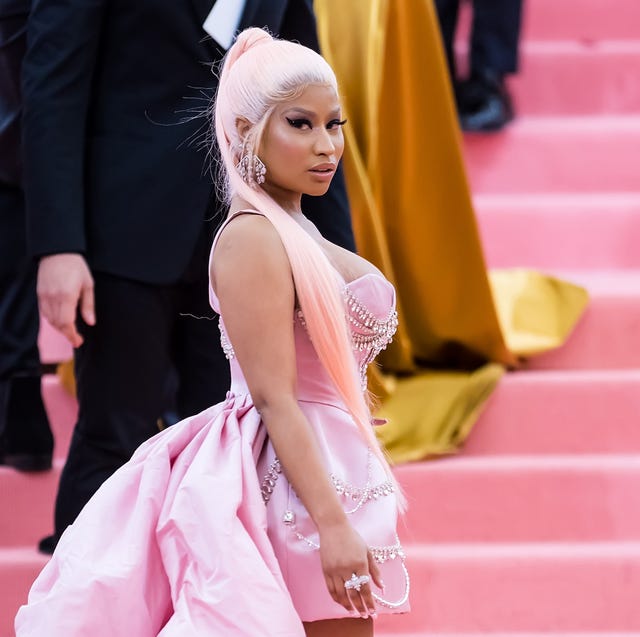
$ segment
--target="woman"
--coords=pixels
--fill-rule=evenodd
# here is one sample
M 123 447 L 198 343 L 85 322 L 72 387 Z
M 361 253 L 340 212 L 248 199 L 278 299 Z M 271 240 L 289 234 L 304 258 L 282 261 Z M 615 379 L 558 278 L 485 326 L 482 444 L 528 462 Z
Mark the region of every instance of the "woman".
M 143 445 L 129 462 L 103 486 L 63 537 L 15 620 L 17 636 L 132 635 L 362 636 L 372 636 L 375 613 L 408 611 L 409 579 L 395 529 L 399 492 L 373 433 L 365 397 L 367 365 L 391 339 L 397 325 L 394 289 L 370 263 L 324 240 L 300 210 L 301 194 L 322 195 L 327 189 L 343 151 L 341 114 L 335 76 L 321 56 L 295 43 L 274 40 L 259 28 L 242 32 L 224 60 L 215 108 L 215 130 L 231 212 L 212 244 L 210 304 L 220 315 L 221 340 L 232 369 L 232 385 L 226 401 L 171 427 Z

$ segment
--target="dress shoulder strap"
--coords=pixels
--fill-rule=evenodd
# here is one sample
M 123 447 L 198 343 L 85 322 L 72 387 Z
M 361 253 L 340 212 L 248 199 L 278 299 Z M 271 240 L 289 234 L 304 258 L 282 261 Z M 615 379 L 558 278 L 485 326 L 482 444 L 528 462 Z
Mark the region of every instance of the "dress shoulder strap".
M 245 214 L 264 215 L 262 212 L 252 209 L 242 209 L 244 210 L 239 210 L 229 215 L 220 226 L 216 232 L 213 239 L 208 263 L 209 283 L 209 299 L 211 307 L 217 312 L 219 313 L 219 304 L 211 283 L 210 273 L 211 271 L 211 265 L 215 248 L 222 232 L 231 221 L 238 216 Z

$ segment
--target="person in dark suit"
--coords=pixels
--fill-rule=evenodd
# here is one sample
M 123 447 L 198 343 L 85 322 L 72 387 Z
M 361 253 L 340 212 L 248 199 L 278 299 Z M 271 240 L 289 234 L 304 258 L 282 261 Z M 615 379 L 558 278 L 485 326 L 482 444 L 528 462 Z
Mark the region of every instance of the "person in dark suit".
M 26 239 L 26 226 L 20 145 L 21 94 L 20 87 L 20 73 L 26 45 L 26 28 L 30 5 L 30 0 L 3 0 L 0 4 L 0 463 L 24 471 L 39 471 L 51 468 L 53 440 L 41 393 L 40 359 L 37 344 L 39 321 L 36 294 L 36 267 L 27 256 Z
M 501 129 L 513 119 L 514 114 L 512 102 L 505 84 L 505 76 L 518 70 L 518 49 L 522 11 L 522 0 L 472 0 L 473 10 L 473 20 L 469 51 L 470 76 L 461 82 L 457 79 L 454 51 L 454 40 L 461 0 L 435 0 L 450 71 L 454 84 L 461 127 L 467 131 L 492 131 Z
M 204 32 L 202 25 L 215 3 L 211 0 L 152 0 L 142 3 L 118 0 L 36 0 L 29 23 L 29 46 L 24 65 L 24 140 L 30 251 L 39 260 L 38 293 L 41 311 L 76 347 L 75 364 L 80 410 L 56 499 L 54 535 L 41 541 L 41 550 L 51 552 L 57 540 L 103 481 L 128 460 L 137 446 L 158 431 L 158 421 L 171 405 L 180 419 L 222 400 L 230 378 L 221 347 L 216 323 L 194 317 L 213 316 L 207 302 L 208 276 L 207 260 L 213 231 L 224 215 L 204 166 L 205 158 L 192 143 L 210 123 L 189 116 L 193 104 L 216 85 L 210 65 L 220 60 L 225 50 Z M 273 33 L 318 48 L 311 0 L 246 0 L 238 27 L 267 26 Z M 354 249 L 344 182 L 340 178 L 326 200 L 307 202 L 307 212 L 330 239 Z M 168 404 L 165 392 L 173 369 L 175 386 Z

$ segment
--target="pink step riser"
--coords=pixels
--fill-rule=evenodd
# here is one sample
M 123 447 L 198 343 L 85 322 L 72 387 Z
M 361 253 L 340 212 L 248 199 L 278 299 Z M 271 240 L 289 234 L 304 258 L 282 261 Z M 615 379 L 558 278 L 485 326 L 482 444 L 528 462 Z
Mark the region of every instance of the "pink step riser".
M 640 540 L 640 455 L 634 456 L 520 456 L 505 457 L 501 460 L 494 458 L 451 458 L 420 465 L 408 465 L 397 468 L 399 479 L 406 491 L 409 507 L 403 525 L 403 537 L 409 542 L 492 542 L 565 541 Z
M 473 192 L 477 194 L 563 192 L 634 192 L 640 187 L 640 117 L 530 118 L 522 117 L 503 131 L 495 135 L 467 134 L 464 138 L 463 150 Z
M 430 632 L 513 631 L 543 631 L 628 632 L 640 630 L 640 607 L 637 603 L 637 591 L 640 584 L 640 544 L 612 544 L 504 545 L 493 547 L 478 545 L 428 545 L 408 547 L 408 564 L 412 578 L 412 612 L 406 616 L 381 617 L 376 621 L 380 632 L 397 634 Z M 17 559 L 7 559 L 8 549 L 0 552 L 0 563 L 4 564 L 0 576 L 0 629 L 11 624 L 11 618 L 26 596 L 26 591 L 44 563 L 42 558 L 17 550 Z
M 28 592 L 33 581 L 46 562 L 47 558 L 38 554 L 34 550 L 16 549 L 2 549 L 0 551 L 0 637 L 14 637 L 13 621 L 19 606 L 26 602 Z
M 41 359 L 44 364 L 54 364 L 73 359 L 73 350 L 69 342 L 43 318 L 41 317 L 40 322 L 39 345 Z
M 511 372 L 505 375 L 495 390 L 464 446 L 462 453 L 465 457 L 532 454 L 599 454 L 614 453 L 623 454 L 640 452 L 640 429 L 637 424 L 637 416 L 640 412 L 640 370 L 530 371 Z
M 77 419 L 78 408 L 76 400 L 66 390 L 55 375 L 48 375 L 43 377 L 42 392 L 45 404 L 54 436 L 55 443 L 54 456 L 58 461 L 66 457 L 73 428 Z
M 640 367 L 640 294 L 636 296 L 593 296 L 575 329 L 563 346 L 555 350 L 531 358 L 525 366 L 529 369 L 627 369 Z M 612 405 L 612 418 L 617 413 Z
M 490 268 L 523 267 L 547 270 L 551 268 L 571 269 L 584 268 L 594 269 L 631 268 L 640 269 L 640 197 L 598 195 L 573 197 L 568 195 L 550 196 L 523 195 L 479 196 L 473 200 L 487 262 Z
M 464 447 L 464 455 L 482 455 L 552 453 L 628 453 L 640 450 L 640 430 L 636 424 L 636 414 L 640 413 L 640 371 L 632 370 L 614 371 L 529 371 L 511 372 L 503 377 L 480 417 Z M 55 377 L 45 379 L 45 399 L 53 424 L 58 460 L 64 457 L 77 410 L 75 402 L 60 386 Z M 612 417 L 611 405 L 615 405 L 615 417 Z M 529 400 L 533 392 L 537 400 Z
M 412 541 L 444 542 L 449 541 L 524 541 L 603 540 L 607 538 L 626 540 L 640 539 L 640 456 L 551 456 L 537 456 L 450 458 L 399 467 L 397 472 L 411 506 L 405 520 L 403 536 Z M 26 476 L 4 469 L 0 470 L 3 499 L 11 501 L 11 515 L 0 519 L 0 534 L 4 546 L 35 545 L 38 539 L 50 531 L 53 504 L 60 466 L 55 471 L 43 476 Z
M 595 44 L 563 41 L 524 43 L 521 48 L 521 70 L 509 78 L 508 84 L 518 116 L 541 115 L 552 115 L 637 114 L 640 110 L 640 43 L 635 41 L 623 42 L 600 42 Z M 459 69 L 465 69 L 468 45 L 456 46 Z
M 524 10 L 521 40 L 525 44 L 532 41 L 574 40 L 587 44 L 603 40 L 617 39 L 626 40 L 637 40 L 640 36 L 640 6 L 637 0 L 615 0 L 615 10 L 610 0 L 529 0 L 523 3 Z M 461 13 L 459 32 L 460 40 L 464 41 L 469 29 L 471 14 L 470 8 L 464 4 Z
M 609 0 L 530 0 L 524 3 L 523 30 L 522 37 L 524 41 L 537 39 L 542 40 L 575 39 L 585 42 L 591 42 L 603 39 L 622 39 L 637 40 L 640 36 L 640 4 L 635 0 L 615 0 L 615 5 Z
M 640 631 L 640 606 L 637 602 L 637 591 L 640 584 L 640 545 L 560 545 L 499 546 L 489 550 L 481 545 L 425 546 L 410 548 L 408 564 L 412 575 L 412 613 L 403 616 L 381 617 L 376 622 L 380 631 L 396 634 L 443 631 L 447 633 L 472 632 L 486 633 L 520 631 L 529 633 L 538 631 L 579 632 L 601 631 L 605 634 Z

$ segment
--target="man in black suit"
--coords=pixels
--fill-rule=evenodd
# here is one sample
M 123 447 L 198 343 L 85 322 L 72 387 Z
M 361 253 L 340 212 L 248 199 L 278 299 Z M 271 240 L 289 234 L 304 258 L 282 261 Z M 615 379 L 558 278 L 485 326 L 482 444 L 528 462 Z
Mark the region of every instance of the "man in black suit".
M 25 115 L 24 128 L 30 249 L 39 260 L 38 289 L 41 311 L 77 347 L 75 360 L 80 412 L 56 499 L 55 534 L 40 546 L 49 551 L 101 483 L 129 458 L 137 446 L 158 431 L 158 421 L 169 405 L 164 401 L 172 368 L 177 383 L 171 401 L 179 417 L 193 414 L 222 399 L 229 382 L 227 363 L 222 354 L 216 323 L 193 317 L 213 315 L 207 304 L 207 262 L 212 233 L 224 214 L 204 169 L 205 156 L 188 143 L 207 122 L 196 120 L 178 124 L 205 88 L 215 87 L 210 65 L 225 53 L 201 28 L 213 5 L 213 0 L 111 0 L 36 0 L 29 23 L 29 47 L 24 66 Z M 239 27 L 265 26 L 278 35 L 318 48 L 311 0 L 246 0 Z M 325 201 L 307 202 L 307 210 L 328 238 L 354 248 L 344 184 L 340 178 Z
M 461 126 L 465 131 L 492 131 L 500 129 L 513 119 L 513 106 L 505 84 L 505 76 L 518 70 L 518 49 L 522 10 L 522 0 L 472 0 L 473 18 L 469 51 L 470 75 L 463 82 L 457 79 L 454 52 L 454 40 L 461 0 L 436 0 L 436 6 L 443 36 L 448 63 L 455 90 Z
M 26 240 L 26 227 L 20 146 L 21 93 L 20 88 L 20 72 L 26 45 L 26 28 L 30 5 L 29 0 L 1 0 L 0 5 L 0 463 L 24 471 L 46 470 L 51 467 L 53 440 L 41 393 L 40 362 L 37 341 L 39 322 L 36 294 L 36 267 L 27 255 Z

